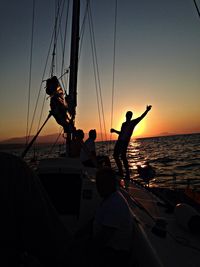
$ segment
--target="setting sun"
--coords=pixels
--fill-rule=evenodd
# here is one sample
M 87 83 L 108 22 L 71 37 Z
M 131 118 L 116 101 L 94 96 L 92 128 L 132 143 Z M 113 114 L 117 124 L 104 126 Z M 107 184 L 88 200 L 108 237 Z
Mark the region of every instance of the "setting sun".
M 142 121 L 137 125 L 136 126 L 133 133 L 132 138 L 135 137 L 140 137 L 144 134 L 146 126 L 146 122 L 144 121 Z
M 135 127 L 131 138 L 138 137 L 140 137 L 146 134 L 145 131 L 146 131 L 147 119 L 146 117 L 145 119 L 141 120 L 137 126 Z M 122 123 L 126 121 L 126 114 L 127 110 L 131 110 L 131 108 L 124 110 L 120 116 L 120 117 L 117 118 L 117 122 L 113 124 L 113 128 L 120 131 Z M 134 112 L 133 115 L 132 120 L 133 120 L 141 116 L 142 112 L 141 114 L 139 113 Z M 117 136 L 113 135 L 114 139 L 116 139 L 116 137 Z

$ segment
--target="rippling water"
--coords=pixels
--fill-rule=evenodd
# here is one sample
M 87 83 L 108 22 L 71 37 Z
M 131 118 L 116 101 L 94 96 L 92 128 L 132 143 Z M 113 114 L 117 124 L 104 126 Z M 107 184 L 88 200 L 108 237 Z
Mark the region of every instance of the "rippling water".
M 200 189 L 200 134 L 190 134 L 188 135 L 180 135 L 159 137 L 138 139 L 131 141 L 128 150 L 128 157 L 131 173 L 131 178 L 139 180 L 137 172 L 137 165 L 141 165 L 148 161 L 153 168 L 155 169 L 156 173 L 155 179 L 151 181 L 150 186 L 165 187 L 171 188 L 175 186 L 180 187 L 186 187 L 189 180 L 191 187 Z M 61 146 L 52 147 L 45 145 L 35 146 L 35 153 L 37 158 L 46 157 L 47 154 L 56 157 L 61 152 L 62 148 Z M 97 150 L 100 154 L 103 151 L 108 151 L 108 143 L 109 145 L 109 153 L 112 165 L 115 169 L 116 165 L 112 157 L 112 154 L 115 142 L 99 142 L 97 145 Z M 16 148 L 9 152 L 16 154 L 20 154 L 22 149 Z M 27 160 L 30 160 L 33 156 L 33 151 L 27 155 Z M 176 180 L 172 179 L 176 176 Z
M 136 164 L 142 164 L 147 160 L 153 168 L 154 167 L 156 174 L 155 179 L 151 182 L 152 186 L 157 186 L 174 187 L 172 186 L 185 187 L 189 181 L 192 187 L 196 187 L 200 188 L 200 134 L 192 134 L 190 135 L 181 135 L 171 136 L 140 139 L 131 142 L 128 150 L 128 154 L 130 166 L 130 168 L 132 171 L 133 177 L 137 178 L 136 169 Z

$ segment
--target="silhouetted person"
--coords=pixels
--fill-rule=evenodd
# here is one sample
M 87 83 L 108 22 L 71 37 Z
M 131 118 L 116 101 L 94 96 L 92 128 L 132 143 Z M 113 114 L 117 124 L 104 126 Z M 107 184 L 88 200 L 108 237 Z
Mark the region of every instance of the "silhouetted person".
M 110 166 L 110 162 L 108 157 L 107 156 L 103 156 L 97 155 L 96 151 L 96 147 L 95 142 L 97 134 L 95 129 L 93 129 L 89 131 L 89 137 L 82 145 L 81 153 L 80 154 L 80 158 L 84 166 L 89 167 L 95 167 L 97 168 L 103 166 Z
M 84 134 L 83 130 L 79 129 L 75 131 L 74 136 L 70 145 L 70 153 L 71 151 L 70 156 L 73 157 L 80 157 L 80 155 L 81 149 L 83 144 Z
M 131 212 L 127 201 L 121 192 L 118 185 L 119 181 L 116 179 L 115 172 L 109 167 L 103 167 L 98 170 L 96 174 L 96 186 L 98 193 L 101 197 L 101 201 L 97 207 L 94 217 L 89 224 L 85 225 L 78 234 L 78 237 L 83 239 L 85 242 L 84 247 L 80 247 L 81 255 L 77 261 L 81 260 L 83 266 L 86 265 L 90 267 L 97 267 L 128 266 L 131 247 L 133 228 L 133 221 Z M 88 232 L 88 236 L 83 237 Z
M 22 255 L 28 255 L 28 258 L 33 258 L 44 266 L 66 266 L 69 262 L 69 255 L 68 250 L 72 243 L 72 237 L 66 229 L 49 199 L 37 176 L 31 170 L 24 161 L 17 157 L 6 153 L 0 152 L 0 167 L 1 171 L 0 186 L 0 194 L 1 198 L 0 205 L 1 214 L 0 229 L 1 254 L 0 258 L 1 266 L 9 267 L 12 266 L 20 266 L 20 259 Z
M 89 136 L 87 140 L 84 143 L 81 150 L 80 157 L 81 160 L 83 164 L 84 165 L 88 167 L 97 167 L 98 163 L 97 165 L 96 150 L 95 142 L 96 138 L 96 131 L 97 130 L 93 129 L 89 131 Z
M 127 266 L 131 245 L 131 238 L 133 227 L 132 216 L 130 211 L 129 206 L 126 200 L 118 188 L 118 182 L 112 169 L 107 167 L 104 167 L 97 172 L 96 177 L 96 186 L 98 192 L 102 198 L 102 202 L 97 209 L 94 219 L 93 226 L 93 237 L 94 245 L 97 249 L 97 255 L 96 261 L 99 262 L 99 266 Z
M 122 160 L 126 173 L 126 174 L 125 178 L 130 179 L 130 176 L 128 162 L 126 155 L 128 146 L 134 129 L 137 124 L 144 118 L 151 109 L 152 105 L 147 105 L 146 110 L 141 116 L 135 119 L 131 120 L 133 114 L 131 110 L 126 113 L 126 121 L 122 124 L 120 132 L 112 128 L 110 131 L 118 134 L 119 136 L 114 148 L 114 153 L 113 155 L 117 165 L 119 171 L 119 175 L 123 177 L 123 170 L 121 161 Z M 120 161 L 120 157 L 121 155 L 121 159 Z

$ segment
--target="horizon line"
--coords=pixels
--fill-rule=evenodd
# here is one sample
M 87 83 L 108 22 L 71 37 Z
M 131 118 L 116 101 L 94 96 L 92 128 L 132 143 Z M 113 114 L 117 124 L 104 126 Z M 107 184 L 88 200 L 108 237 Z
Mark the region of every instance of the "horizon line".
M 181 135 L 187 135 L 200 134 L 200 132 L 182 133 L 171 133 L 165 132 L 167 133 L 162 133 L 155 135 L 150 135 L 134 136 L 130 139 L 132 140 L 137 139 L 142 139 L 158 137 L 163 137 Z M 21 145 L 25 145 L 27 144 L 23 141 L 27 138 L 24 136 L 20 137 L 15 137 L 3 140 L 0 141 L 1 146 L 2 145 L 7 145 L 5 144 L 12 145 L 17 145 L 17 144 Z M 36 143 L 43 144 L 54 143 L 53 140 L 49 140 L 45 141 L 43 140 L 38 140 L 41 138 L 49 137 L 49 139 L 50 139 L 50 136 L 58 135 L 57 133 L 53 133 L 53 134 L 39 136 L 36 142 Z M 97 137 L 96 142 L 103 142 L 116 141 L 117 139 L 117 138 L 109 140 L 103 140 Z M 31 134 L 30 139 L 31 139 L 35 136 Z M 61 143 L 61 139 L 57 142 L 60 144 Z M 87 135 L 88 135 L 88 133 L 84 133 Z M 13 143 L 12 141 L 13 139 Z M 62 136 L 61 137 L 62 139 Z

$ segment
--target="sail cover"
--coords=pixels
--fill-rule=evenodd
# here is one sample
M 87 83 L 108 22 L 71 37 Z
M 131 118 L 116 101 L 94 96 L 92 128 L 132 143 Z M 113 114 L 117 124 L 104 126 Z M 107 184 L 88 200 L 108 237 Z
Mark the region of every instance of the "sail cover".
M 72 124 L 72 120 L 69 118 L 71 117 L 68 111 L 68 104 L 66 100 L 64 91 L 59 82 L 58 78 L 55 76 L 53 76 L 46 81 L 46 92 L 51 98 L 50 103 L 51 113 L 54 117 L 57 123 L 63 127 L 64 128 L 64 132 L 71 132 L 70 129 Z

